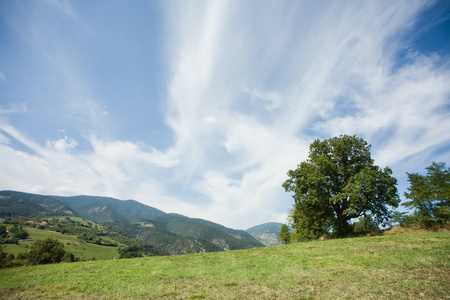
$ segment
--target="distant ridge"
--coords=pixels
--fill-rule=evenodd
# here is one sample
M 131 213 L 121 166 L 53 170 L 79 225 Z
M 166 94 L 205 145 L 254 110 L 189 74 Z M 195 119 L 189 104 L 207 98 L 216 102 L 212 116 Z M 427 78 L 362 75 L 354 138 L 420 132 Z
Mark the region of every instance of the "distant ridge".
M 44 215 L 54 213 L 68 214 L 73 215 L 74 213 L 68 206 L 51 196 L 46 196 L 6 190 L 7 191 L 0 191 L 0 216 L 5 217 L 17 217 L 21 216 L 28 217 L 35 217 L 39 215 Z
M 262 224 L 250 228 L 245 230 L 259 241 L 266 246 L 271 246 L 278 245 L 282 244 L 279 241 L 279 233 L 281 229 L 282 223 L 270 222 Z
M 83 196 L 74 196 L 68 197 L 54 196 L 58 199 L 72 209 L 79 216 L 99 223 L 114 222 L 137 222 L 145 220 L 155 216 L 164 215 L 164 212 L 153 207 L 148 206 L 134 200 L 119 200 L 111 197 L 89 196 L 81 195 Z

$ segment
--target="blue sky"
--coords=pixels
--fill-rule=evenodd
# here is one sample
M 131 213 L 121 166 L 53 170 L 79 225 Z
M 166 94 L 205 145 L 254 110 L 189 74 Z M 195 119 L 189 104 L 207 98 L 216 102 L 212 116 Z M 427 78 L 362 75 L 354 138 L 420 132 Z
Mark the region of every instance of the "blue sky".
M 322 139 L 343 134 L 355 134 L 370 142 L 376 165 L 392 167 L 402 195 L 408 185 L 406 172 L 422 172 L 433 161 L 450 162 L 450 1 L 241 1 L 44 1 L 0 1 L 0 188 L 45 194 L 68 195 L 89 194 L 136 200 L 163 210 L 206 219 L 234 228 L 244 229 L 268 221 L 284 222 L 294 200 L 281 187 L 288 171 L 307 158 L 309 144 L 316 138 Z

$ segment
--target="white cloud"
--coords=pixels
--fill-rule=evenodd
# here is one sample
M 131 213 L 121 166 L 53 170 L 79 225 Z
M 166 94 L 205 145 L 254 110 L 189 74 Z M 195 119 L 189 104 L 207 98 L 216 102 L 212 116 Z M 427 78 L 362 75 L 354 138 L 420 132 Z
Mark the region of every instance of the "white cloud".
M 4 120 L 0 125 L 0 160 L 0 188 L 23 190 L 51 194 L 90 194 L 137 200 L 164 210 L 207 219 L 235 228 L 246 228 L 267 221 L 283 221 L 293 201 L 281 187 L 287 172 L 307 157 L 309 144 L 316 138 L 325 138 L 341 134 L 358 134 L 372 144 L 376 163 L 394 165 L 397 175 L 407 170 L 406 162 L 420 159 L 424 163 L 432 162 L 434 152 L 449 143 L 449 64 L 437 55 L 429 56 L 412 51 L 405 65 L 396 64 L 397 53 L 407 47 L 402 39 L 412 28 L 418 13 L 429 3 L 420 1 L 330 1 L 325 5 L 311 1 L 280 2 L 236 1 L 178 1 L 162 3 L 166 22 L 165 45 L 169 73 L 164 119 L 175 135 L 173 143 L 166 152 L 138 142 L 120 140 L 100 131 L 108 132 L 107 118 L 115 118 L 94 94 L 80 67 L 53 43 L 53 37 L 36 30 L 30 43 L 65 79 L 67 95 L 64 99 L 70 111 L 93 124 L 86 141 L 65 138 L 48 142 L 44 148 Z M 68 2 L 47 1 L 49 5 L 69 16 L 76 15 Z M 0 112 L 4 114 L 25 111 L 26 107 L 1 106 Z M 90 148 L 79 149 L 83 142 L 89 143 Z M 18 143 L 26 150 L 18 150 L 12 146 Z
M 27 106 L 23 103 L 19 104 L 13 103 L 8 104 L 10 105 L 0 105 L 0 115 L 4 114 L 4 115 L 8 114 L 12 114 L 23 113 L 27 111 Z
M 287 202 L 280 185 L 284 181 L 286 171 L 306 158 L 309 143 L 315 138 L 324 138 L 345 133 L 360 135 L 374 145 L 373 152 L 379 164 L 394 164 L 411 155 L 417 154 L 449 140 L 448 109 L 440 114 L 435 112 L 448 100 L 449 67 L 436 57 L 417 56 L 408 65 L 394 66 L 397 53 L 405 47 L 400 37 L 414 24 L 417 14 L 428 4 L 420 1 L 394 2 L 330 2 L 325 6 L 305 1 L 283 5 L 277 2 L 265 2 L 263 6 L 250 2 L 242 3 L 211 1 L 206 5 L 188 1 L 171 7 L 169 29 L 172 69 L 172 79 L 169 88 L 169 111 L 167 123 L 175 132 L 177 143 L 173 150 L 176 156 L 184 158 L 182 164 L 188 171 L 190 181 L 200 193 L 210 198 L 212 202 L 203 215 L 213 215 L 226 224 L 245 223 L 244 219 L 278 215 L 276 201 Z M 212 114 L 217 121 L 214 126 L 206 126 L 197 120 L 207 120 Z M 280 156 L 284 158 L 284 163 L 277 163 Z M 278 198 L 272 201 L 268 195 Z
M 5 135 L 0 132 L 0 143 L 9 145 L 10 143 L 9 139 Z
M 6 77 L 4 73 L 0 71 L 0 81 L 6 81 Z
M 69 152 L 77 146 L 78 146 L 78 143 L 73 139 L 66 136 L 64 138 L 56 140 L 57 141 L 51 141 L 47 140 L 47 147 L 51 149 L 53 149 L 60 152 Z
M 1 130 L 6 130 L 16 143 L 20 142 L 26 149 L 33 150 L 29 152 L 15 150 L 10 144 L 0 144 L 0 154 L 2 158 L 0 165 L 2 171 L 0 175 L 1 189 L 13 189 L 22 191 L 64 195 L 85 194 L 111 196 L 121 199 L 134 199 L 161 209 L 169 207 L 167 202 L 179 205 L 184 202 L 167 195 L 163 185 L 169 181 L 164 169 L 175 165 L 177 161 L 172 161 L 161 153 L 153 149 L 145 150 L 133 143 L 117 141 L 110 143 L 103 142 L 91 137 L 90 141 L 93 148 L 93 152 L 68 151 L 74 149 L 77 142 L 68 137 L 55 141 L 48 141 L 46 149 L 42 147 L 3 124 Z M 185 202 L 184 207 L 191 206 Z

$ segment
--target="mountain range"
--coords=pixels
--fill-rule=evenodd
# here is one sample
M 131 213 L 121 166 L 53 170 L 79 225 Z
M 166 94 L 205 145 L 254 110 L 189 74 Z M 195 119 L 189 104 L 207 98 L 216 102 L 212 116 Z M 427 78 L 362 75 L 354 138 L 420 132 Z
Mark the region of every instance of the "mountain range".
M 133 200 L 120 200 L 108 197 L 90 196 L 73 196 L 69 197 L 41 195 L 12 191 L 0 191 L 0 217 L 4 218 L 21 216 L 33 218 L 45 217 L 57 215 L 71 215 L 81 217 L 88 220 L 113 227 L 121 231 L 128 236 L 150 244 L 166 253 L 173 254 L 181 254 L 233 250 L 254 248 L 265 246 L 259 240 L 246 231 L 231 229 L 215 223 L 201 219 L 197 219 L 177 214 L 168 214 L 162 211 Z

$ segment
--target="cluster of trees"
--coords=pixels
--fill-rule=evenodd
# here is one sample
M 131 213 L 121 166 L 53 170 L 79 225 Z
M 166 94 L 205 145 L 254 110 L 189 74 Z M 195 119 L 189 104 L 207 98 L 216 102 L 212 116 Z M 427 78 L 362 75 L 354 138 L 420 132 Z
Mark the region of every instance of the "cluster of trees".
M 396 221 L 402 224 L 417 224 L 428 227 L 439 226 L 445 226 L 450 220 L 450 169 L 445 169 L 445 163 L 433 163 L 427 169 L 429 174 L 421 175 L 416 173 L 407 175 L 410 185 L 405 197 L 410 200 L 403 205 L 416 209 L 412 215 L 404 213 L 395 213 L 390 209 L 399 207 L 400 200 L 396 186 L 397 181 L 392 175 L 392 171 L 389 167 L 381 168 L 375 165 L 370 152 L 371 146 L 364 140 L 355 136 L 344 135 L 321 141 L 317 139 L 311 144 L 308 159 L 298 165 L 296 169 L 288 172 L 289 178 L 282 184 L 286 191 L 293 193 L 294 203 L 293 207 L 289 214 L 290 225 L 294 228 L 294 233 L 290 232 L 286 224 L 280 231 L 280 241 L 288 244 L 291 240 L 305 240 L 318 238 L 325 235 L 330 235 L 337 238 L 378 230 L 379 226 L 387 226 L 392 221 Z
M 0 244 L 18 244 L 20 239 L 21 240 L 28 238 L 29 234 L 22 226 L 14 225 L 10 227 L 8 231 L 7 232 L 7 227 L 3 225 L 0 225 Z
M 64 250 L 64 245 L 56 239 L 49 237 L 42 240 L 37 240 L 28 246 L 26 253 L 20 253 L 16 259 L 13 254 L 4 252 L 2 244 L 0 247 L 0 267 L 8 267 L 24 265 L 28 265 L 49 264 L 54 263 L 79 261 L 81 258 L 76 257 L 71 253 Z
M 147 256 L 155 256 L 158 252 L 154 247 L 148 244 L 142 242 L 136 241 L 130 245 L 124 246 L 119 247 L 118 251 L 119 255 L 119 259 L 128 258 L 143 257 L 144 255 Z

